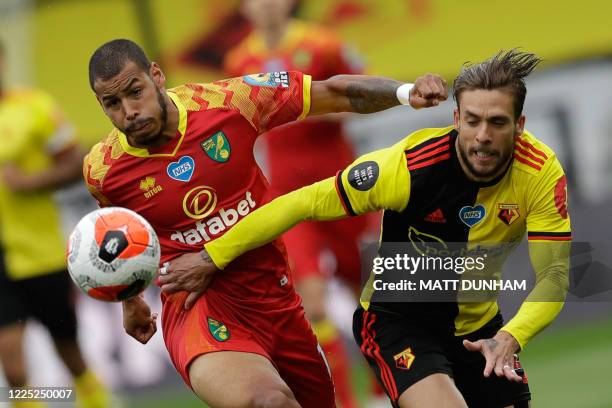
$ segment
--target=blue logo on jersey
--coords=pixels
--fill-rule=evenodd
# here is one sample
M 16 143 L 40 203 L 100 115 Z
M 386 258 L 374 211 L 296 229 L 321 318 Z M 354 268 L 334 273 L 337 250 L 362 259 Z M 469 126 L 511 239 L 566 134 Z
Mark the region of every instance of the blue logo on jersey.
M 252 86 L 265 87 L 276 87 L 280 86 L 284 88 L 288 88 L 290 83 L 289 74 L 285 71 L 278 72 L 265 73 L 243 76 L 243 81 Z
M 461 208 L 459 212 L 459 216 L 462 222 L 466 224 L 470 228 L 482 221 L 486 217 L 486 212 L 485 207 L 481 204 L 476 204 L 474 207 L 470 206 L 465 206 Z
M 195 166 L 195 163 L 192 157 L 188 156 L 183 156 L 176 162 L 171 162 L 167 167 L 167 173 L 169 177 L 178 181 L 188 182 L 191 178 L 193 174 Z

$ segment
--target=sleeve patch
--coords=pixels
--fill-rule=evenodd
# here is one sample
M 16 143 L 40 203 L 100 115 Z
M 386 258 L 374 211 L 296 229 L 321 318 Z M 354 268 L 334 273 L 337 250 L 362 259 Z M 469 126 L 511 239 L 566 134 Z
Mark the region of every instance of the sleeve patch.
M 267 87 L 276 87 L 280 86 L 287 89 L 290 85 L 290 80 L 288 72 L 284 71 L 279 72 L 263 73 L 243 76 L 243 80 L 248 84 L 252 86 Z
M 565 175 L 559 178 L 556 184 L 554 192 L 554 199 L 555 205 L 560 215 L 564 219 L 568 219 L 567 202 L 567 180 Z
M 370 190 L 376 183 L 379 177 L 379 167 L 377 163 L 373 161 L 367 161 L 358 164 L 351 168 L 347 177 L 350 185 L 357 190 L 362 191 Z

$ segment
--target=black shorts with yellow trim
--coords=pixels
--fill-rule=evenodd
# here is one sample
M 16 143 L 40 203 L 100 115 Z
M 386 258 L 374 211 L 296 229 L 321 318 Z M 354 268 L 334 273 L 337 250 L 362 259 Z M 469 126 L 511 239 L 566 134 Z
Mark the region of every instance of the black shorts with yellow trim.
M 466 336 L 458 337 L 454 335 L 452 327 L 439 325 L 431 321 L 418 322 L 403 315 L 370 308 L 369 312 L 359 307 L 353 316 L 353 334 L 363 354 L 396 408 L 402 393 L 415 383 L 433 374 L 440 373 L 446 374 L 452 378 L 470 408 L 493 408 L 517 405 L 530 400 L 531 396 L 526 374 L 522 383 L 509 382 L 505 377 L 492 376 L 486 379 L 483 375 L 485 360 L 481 354 L 467 351 L 462 344 L 464 339 L 473 340 L 493 337 L 503 325 L 502 315 L 498 314 L 482 328 Z
M 73 285 L 67 270 L 60 270 L 36 277 L 20 280 L 11 280 L 7 275 L 2 262 L 0 261 L 0 307 L 0 329 L 18 323 L 25 323 L 28 318 L 32 317 L 36 319 L 47 328 L 54 339 L 63 340 L 77 340 L 77 320 L 75 310 Z

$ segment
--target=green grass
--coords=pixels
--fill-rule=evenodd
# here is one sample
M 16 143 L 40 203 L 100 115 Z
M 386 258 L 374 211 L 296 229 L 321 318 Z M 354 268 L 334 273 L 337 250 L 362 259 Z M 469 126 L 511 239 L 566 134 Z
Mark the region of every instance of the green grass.
M 522 358 L 528 377 L 533 396 L 533 407 L 557 407 L 608 408 L 612 407 L 612 380 L 607 373 L 612 363 L 612 321 L 604 321 L 586 326 L 556 331 L 552 330 L 544 333 L 527 346 Z
M 532 405 L 536 408 L 548 407 L 565 408 L 612 408 L 612 378 L 606 374 L 612 363 L 612 320 L 591 323 L 582 327 L 573 326 L 545 331 L 530 343 L 522 355 L 521 360 L 527 372 L 533 397 Z M 188 390 L 180 389 L 166 391 L 137 398 L 127 398 L 127 405 L 131 408 L 178 408 L 205 407 Z M 365 367 L 361 366 L 354 371 L 353 376 L 358 396 L 363 399 L 368 385 Z

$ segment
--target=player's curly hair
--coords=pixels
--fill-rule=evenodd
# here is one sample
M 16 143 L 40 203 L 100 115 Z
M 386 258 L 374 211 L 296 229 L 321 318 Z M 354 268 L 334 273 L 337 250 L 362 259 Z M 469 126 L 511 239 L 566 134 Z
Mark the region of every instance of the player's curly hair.
M 512 49 L 508 51 L 502 50 L 492 57 L 480 63 L 475 64 L 471 63 L 464 63 L 459 74 L 456 78 L 453 85 L 453 95 L 458 107 L 461 94 L 467 90 L 474 90 L 479 89 L 490 90 L 502 88 L 507 88 L 515 95 L 514 108 L 515 119 L 518 119 L 522 112 L 527 91 L 524 80 L 542 60 L 536 55 L 532 53 L 521 52 L 516 49 Z
M 99 78 L 105 80 L 107 80 L 117 75 L 123 68 L 128 61 L 132 61 L 145 72 L 148 73 L 151 65 L 150 61 L 140 46 L 131 40 L 123 39 L 117 39 L 106 43 L 99 47 L 92 55 L 89 62 L 89 80 L 91 89 L 93 90 L 95 80 Z

